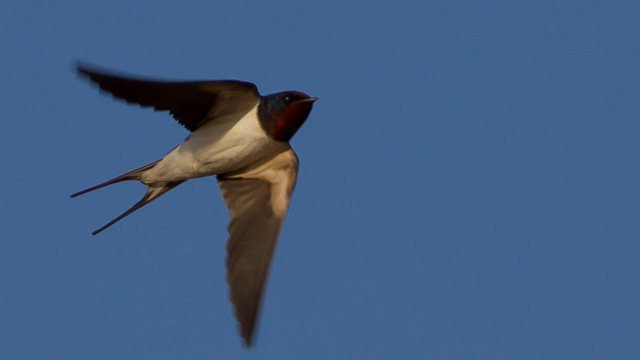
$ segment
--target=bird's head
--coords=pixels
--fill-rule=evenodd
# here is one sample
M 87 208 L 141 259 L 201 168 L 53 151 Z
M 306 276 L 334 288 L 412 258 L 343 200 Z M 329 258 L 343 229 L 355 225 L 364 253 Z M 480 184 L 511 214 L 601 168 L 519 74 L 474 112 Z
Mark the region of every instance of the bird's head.
M 287 91 L 264 96 L 262 99 L 259 108 L 259 117 L 264 130 L 274 139 L 278 141 L 289 141 L 292 137 L 302 125 L 307 118 L 312 109 L 313 104 L 318 98 L 310 96 L 300 91 Z

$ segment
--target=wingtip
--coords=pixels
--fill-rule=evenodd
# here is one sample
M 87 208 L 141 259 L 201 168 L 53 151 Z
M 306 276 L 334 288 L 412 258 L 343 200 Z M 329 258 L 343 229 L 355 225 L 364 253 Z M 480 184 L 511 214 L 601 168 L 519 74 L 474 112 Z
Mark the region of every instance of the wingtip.
M 87 74 L 88 69 L 92 67 L 90 64 L 84 61 L 80 60 L 77 60 L 73 61 L 70 67 L 70 70 L 75 73 L 79 75 L 85 76 L 89 74 Z
M 247 337 L 244 337 L 243 335 L 243 339 L 242 344 L 245 349 L 250 350 L 254 348 L 254 344 L 251 336 Z
M 107 75 L 111 73 L 117 74 L 117 71 L 106 68 L 81 60 L 76 60 L 72 65 L 71 71 L 77 73 L 78 77 L 85 78 L 91 78 L 95 75 Z
M 75 74 L 79 79 L 84 80 L 89 80 L 91 83 L 92 74 L 94 74 L 98 71 L 96 66 L 86 62 L 78 60 L 72 64 L 71 68 L 71 72 Z

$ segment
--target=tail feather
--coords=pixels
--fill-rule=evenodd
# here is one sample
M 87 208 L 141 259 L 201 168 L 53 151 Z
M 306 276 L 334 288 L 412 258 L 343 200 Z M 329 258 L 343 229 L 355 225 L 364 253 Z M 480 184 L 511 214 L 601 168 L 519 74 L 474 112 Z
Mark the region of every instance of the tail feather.
M 98 229 L 92 232 L 92 235 L 96 235 L 114 224 L 135 211 L 141 208 L 150 202 L 182 183 L 183 181 L 176 182 L 166 183 L 160 186 L 149 186 L 145 194 L 142 199 L 135 204 L 130 208 L 117 217 L 112 220 L 105 225 Z
M 180 184 L 185 180 L 182 181 L 168 182 L 148 185 L 147 191 L 143 197 L 129 209 L 100 228 L 92 232 L 92 235 L 96 235 L 119 221 L 130 214 L 139 209 Z M 154 167 L 160 160 L 154 162 L 133 170 L 102 183 L 70 195 L 71 198 L 117 183 L 129 180 L 140 180 L 144 172 Z
M 139 180 L 144 171 L 148 170 L 154 167 L 160 160 L 158 160 L 151 163 L 123 174 L 112 179 L 94 186 L 75 193 L 69 196 L 73 198 L 95 190 L 117 183 L 124 181 L 131 180 Z

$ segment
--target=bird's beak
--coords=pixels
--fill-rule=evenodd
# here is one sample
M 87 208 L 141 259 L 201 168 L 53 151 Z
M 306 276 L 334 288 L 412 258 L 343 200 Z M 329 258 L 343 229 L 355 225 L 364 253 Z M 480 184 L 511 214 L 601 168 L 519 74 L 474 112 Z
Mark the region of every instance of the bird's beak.
M 296 101 L 297 102 L 308 102 L 312 103 L 318 100 L 318 97 L 311 97 L 309 98 Z

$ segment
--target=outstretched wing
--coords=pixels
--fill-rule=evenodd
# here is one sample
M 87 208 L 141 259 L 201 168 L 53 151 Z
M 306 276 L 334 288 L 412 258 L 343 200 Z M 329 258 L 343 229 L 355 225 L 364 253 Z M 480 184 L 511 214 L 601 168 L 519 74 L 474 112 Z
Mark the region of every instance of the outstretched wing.
M 228 272 L 227 280 L 230 287 L 230 297 L 235 309 L 235 315 L 240 324 L 241 332 L 247 346 L 251 346 L 254 330 L 258 316 L 273 253 L 297 178 L 298 160 L 294 151 L 290 147 L 273 159 L 250 170 L 230 175 L 218 175 L 218 181 L 222 194 L 231 216 L 231 221 L 228 227 L 230 236 L 226 247 L 228 254 L 226 265 Z
M 208 81 L 160 81 L 120 75 L 82 63 L 77 63 L 77 71 L 80 76 L 86 77 L 98 85 L 101 90 L 110 93 L 116 98 L 122 99 L 131 104 L 137 104 L 143 107 L 152 107 L 157 111 L 168 111 L 182 125 L 190 131 L 194 131 L 204 123 L 222 115 L 237 112 L 247 112 L 261 99 L 255 84 L 247 82 L 232 80 Z

